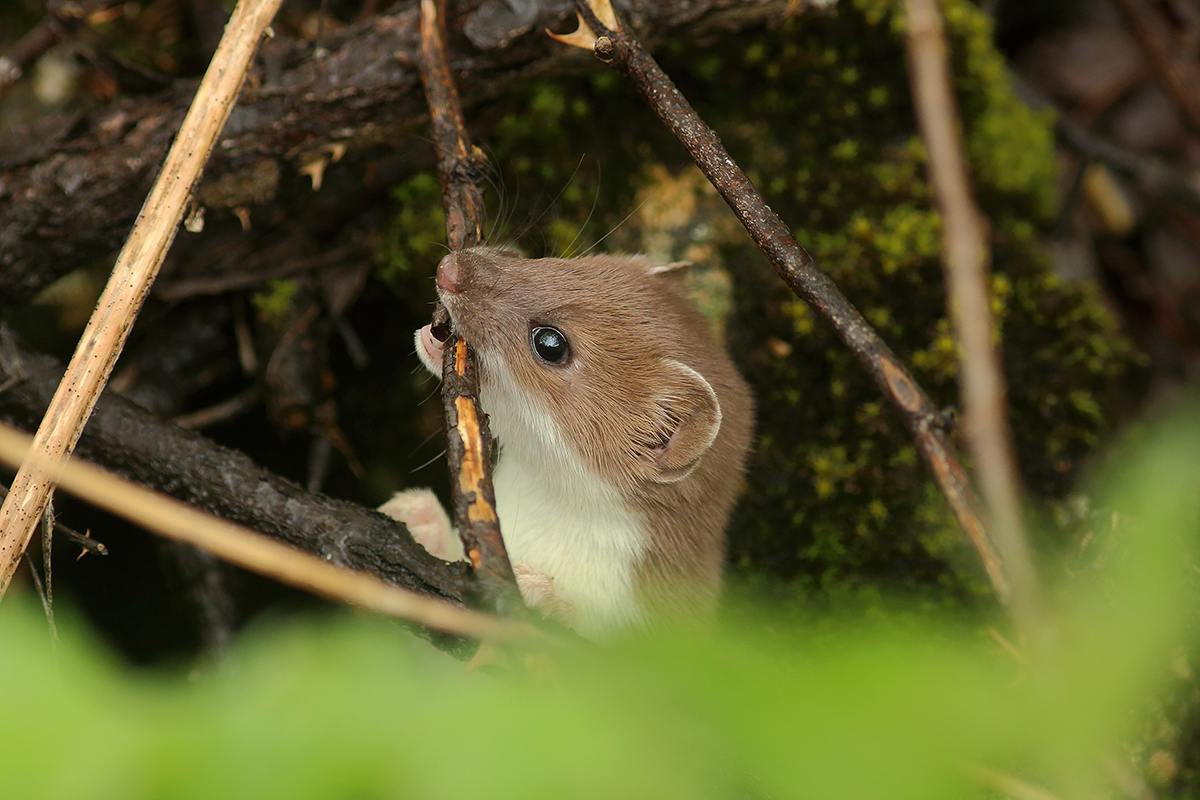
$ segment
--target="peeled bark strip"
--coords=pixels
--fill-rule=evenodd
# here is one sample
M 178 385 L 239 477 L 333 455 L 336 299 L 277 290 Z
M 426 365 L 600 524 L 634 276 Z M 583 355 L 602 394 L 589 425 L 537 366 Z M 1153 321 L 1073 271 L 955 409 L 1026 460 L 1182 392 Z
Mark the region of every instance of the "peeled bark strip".
M 499 614 L 520 616 L 525 610 L 501 534 L 491 474 L 491 433 L 480 403 L 479 380 L 475 354 L 466 341 L 454 333 L 444 342 L 442 394 L 447 438 L 447 460 L 451 475 L 452 502 L 457 531 L 488 604 Z M 438 154 L 438 168 L 446 217 L 447 240 L 452 252 L 480 244 L 485 211 L 481 181 L 487 159 L 470 143 L 455 83 L 449 69 L 442 26 L 435 0 L 422 0 L 422 78 L 432 117 L 433 137 Z M 445 315 L 444 308 L 435 310 L 435 319 Z

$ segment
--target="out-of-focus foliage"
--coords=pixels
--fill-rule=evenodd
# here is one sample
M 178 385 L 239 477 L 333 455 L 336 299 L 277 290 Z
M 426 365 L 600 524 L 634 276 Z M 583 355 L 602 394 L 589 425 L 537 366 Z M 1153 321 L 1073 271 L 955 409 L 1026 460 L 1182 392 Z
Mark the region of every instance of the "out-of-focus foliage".
M 344 618 L 250 632 L 221 671 L 202 676 L 130 674 L 67 625 L 55 657 L 33 605 L 9 602 L 0 607 L 0 683 L 7 687 L 6 722 L 0 729 L 0 773 L 7 798 L 207 798 L 559 797 L 736 798 L 749 797 L 958 798 L 973 790 L 982 769 L 1014 775 L 1068 799 L 1104 789 L 1103 765 L 1162 683 L 1179 646 L 1191 646 L 1196 625 L 1195 547 L 1200 481 L 1193 458 L 1200 449 L 1200 425 L 1178 421 L 1117 461 L 1122 469 L 1101 496 L 1121 521 L 1092 567 L 1054 593 L 1044 645 L 1028 647 L 1021 662 L 959 623 L 867 624 L 829 622 L 818 630 L 770 631 L 770 619 L 750 614 L 712 638 L 669 634 L 601 649 L 557 652 L 549 678 L 502 680 L 420 655 L 394 624 Z
M 505 184 L 492 239 L 497 243 L 517 242 L 530 255 L 578 253 L 591 247 L 648 252 L 656 260 L 693 260 L 692 288 L 703 308 L 713 316 L 759 398 L 758 431 L 745 498 L 730 528 L 733 565 L 745 582 L 770 585 L 779 599 L 857 598 L 877 608 L 882 587 L 922 593 L 937 606 L 962 605 L 988 593 L 909 436 L 871 379 L 823 321 L 781 283 L 679 146 L 621 76 L 603 70 L 581 79 L 541 79 L 514 87 L 504 101 L 479 110 L 474 120 Z M 915 126 L 905 67 L 901 0 L 843 0 L 829 13 L 810 9 L 773 27 L 711 42 L 667 41 L 655 54 L 802 242 L 911 369 L 937 404 L 951 409 L 956 402 L 956 352 L 947 315 L 940 258 L 940 224 L 925 177 L 925 154 Z M 975 186 L 993 227 L 994 308 L 1001 325 L 1015 432 L 1025 483 L 1036 498 L 1058 498 L 1071 486 L 1083 461 L 1113 424 L 1113 383 L 1135 356 L 1093 290 L 1056 279 L 1040 242 L 1055 210 L 1056 165 L 1050 124 L 1015 97 L 1002 59 L 991 44 L 990 21 L 967 0 L 946 0 L 945 7 Z M 434 224 L 418 209 L 438 206 L 434 197 L 418 208 L 405 203 L 388 235 L 381 271 L 403 292 L 419 277 L 429 300 L 438 253 L 417 257 Z M 416 178 L 399 190 L 412 194 Z

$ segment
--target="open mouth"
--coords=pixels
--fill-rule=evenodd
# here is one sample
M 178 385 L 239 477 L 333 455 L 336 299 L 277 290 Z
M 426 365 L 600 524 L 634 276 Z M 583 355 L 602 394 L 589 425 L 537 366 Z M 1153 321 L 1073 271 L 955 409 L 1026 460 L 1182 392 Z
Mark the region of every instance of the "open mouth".
M 416 332 L 415 338 L 418 357 L 429 371 L 438 378 L 442 376 L 443 345 L 433 336 L 430 325 L 425 325 Z

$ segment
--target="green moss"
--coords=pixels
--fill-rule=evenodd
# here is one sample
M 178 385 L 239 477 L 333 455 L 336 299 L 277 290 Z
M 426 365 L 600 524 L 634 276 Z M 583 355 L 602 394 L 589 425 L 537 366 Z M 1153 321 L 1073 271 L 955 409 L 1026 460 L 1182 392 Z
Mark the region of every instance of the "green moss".
M 298 285 L 294 280 L 286 279 L 270 279 L 263 288 L 252 295 L 252 302 L 261 320 L 268 324 L 277 326 L 285 322 L 290 317 L 292 302 L 298 292 Z
M 417 280 L 431 276 L 441 254 L 445 252 L 445 222 L 440 185 L 436 173 L 431 171 L 414 175 L 392 189 L 392 195 L 396 208 L 390 223 L 382 233 L 376 248 L 376 275 L 397 290 L 406 290 Z
M 878 586 L 922 592 L 942 606 L 973 602 L 988 591 L 908 433 L 868 375 L 823 321 L 780 282 L 719 202 L 685 179 L 686 156 L 624 80 L 607 70 L 579 79 L 540 80 L 517 87 L 507 102 L 487 108 L 476 121 L 508 187 L 494 199 L 493 241 L 516 242 L 528 254 L 579 252 L 606 238 L 603 249 L 633 249 L 713 264 L 718 271 L 700 279 L 716 315 L 733 304 L 727 340 L 759 398 L 758 431 L 744 501 L 731 527 L 731 563 L 750 585 L 781 584 L 789 596 L 879 598 Z M 925 176 L 925 152 L 915 126 L 906 74 L 901 0 L 843 0 L 834 15 L 803 14 L 770 30 L 748 32 L 698 49 L 685 41 L 666 42 L 658 51 L 659 60 L 810 252 L 879 331 L 941 408 L 956 403 L 957 350 L 947 318 L 940 255 L 940 223 Z M 1070 487 L 1081 461 L 1112 424 L 1110 386 L 1133 356 L 1093 291 L 1054 279 L 1039 240 L 1055 205 L 1056 165 L 1050 121 L 1022 106 L 991 43 L 990 22 L 966 0 L 944 0 L 957 89 L 978 197 L 993 226 L 993 306 L 999 323 L 1022 473 L 1035 498 L 1058 498 Z M 410 183 L 382 253 L 389 274 L 431 274 L 441 238 L 440 199 L 432 179 Z
M 937 404 L 951 408 L 956 400 L 957 349 L 946 313 L 940 259 L 940 224 L 925 177 L 925 151 L 916 132 L 906 76 L 900 1 L 856 0 L 840 4 L 836 17 L 803 17 L 780 33 L 743 38 L 742 50 L 756 55 L 745 72 L 721 75 L 725 97 L 739 97 L 737 108 L 722 102 L 700 103 L 702 116 L 719 131 L 805 246 L 906 362 Z M 732 248 L 725 261 L 752 265 L 735 275 L 737 309 L 730 336 L 759 397 L 759 442 L 748 483 L 752 489 L 731 532 L 735 562 L 744 571 L 782 576 L 809 599 L 841 585 L 881 582 L 936 594 L 942 604 L 986 594 L 986 585 L 963 554 L 960 535 L 906 432 L 857 362 L 805 303 L 794 299 L 747 249 Z M 1109 426 L 1109 387 L 1131 356 L 1093 292 L 1053 279 L 1038 233 L 1054 209 L 1056 168 L 1050 124 L 1016 100 L 985 17 L 963 0 L 947 0 L 945 8 L 974 181 L 995 230 L 993 304 L 1002 332 L 1021 465 L 1031 492 L 1050 498 L 1066 490 L 1081 459 Z M 704 76 L 676 62 L 667 67 L 693 98 L 710 96 Z M 770 92 L 775 83 L 791 87 L 791 92 Z

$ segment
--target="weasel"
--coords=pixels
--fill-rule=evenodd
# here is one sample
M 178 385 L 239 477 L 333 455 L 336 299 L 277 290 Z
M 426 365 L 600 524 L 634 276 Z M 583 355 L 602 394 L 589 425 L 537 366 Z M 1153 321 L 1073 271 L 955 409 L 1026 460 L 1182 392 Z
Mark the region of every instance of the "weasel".
M 749 390 L 701 315 L 684 295 L 680 277 L 686 264 L 655 265 L 643 257 L 622 255 L 527 259 L 510 251 L 481 247 L 448 254 L 437 267 L 437 290 L 459 334 L 476 349 L 480 369 L 481 403 L 501 448 L 493 483 L 501 529 L 524 598 L 529 606 L 595 640 L 624 629 L 645 627 L 662 618 L 700 622 L 715 610 L 725 553 L 725 526 L 743 481 L 744 462 L 752 432 L 753 401 Z M 380 509 L 403 521 L 430 552 L 448 560 L 462 559 L 462 548 L 443 509 L 428 489 L 401 492 Z M 425 366 L 440 379 L 443 349 L 426 326 L 416 332 L 417 351 Z

